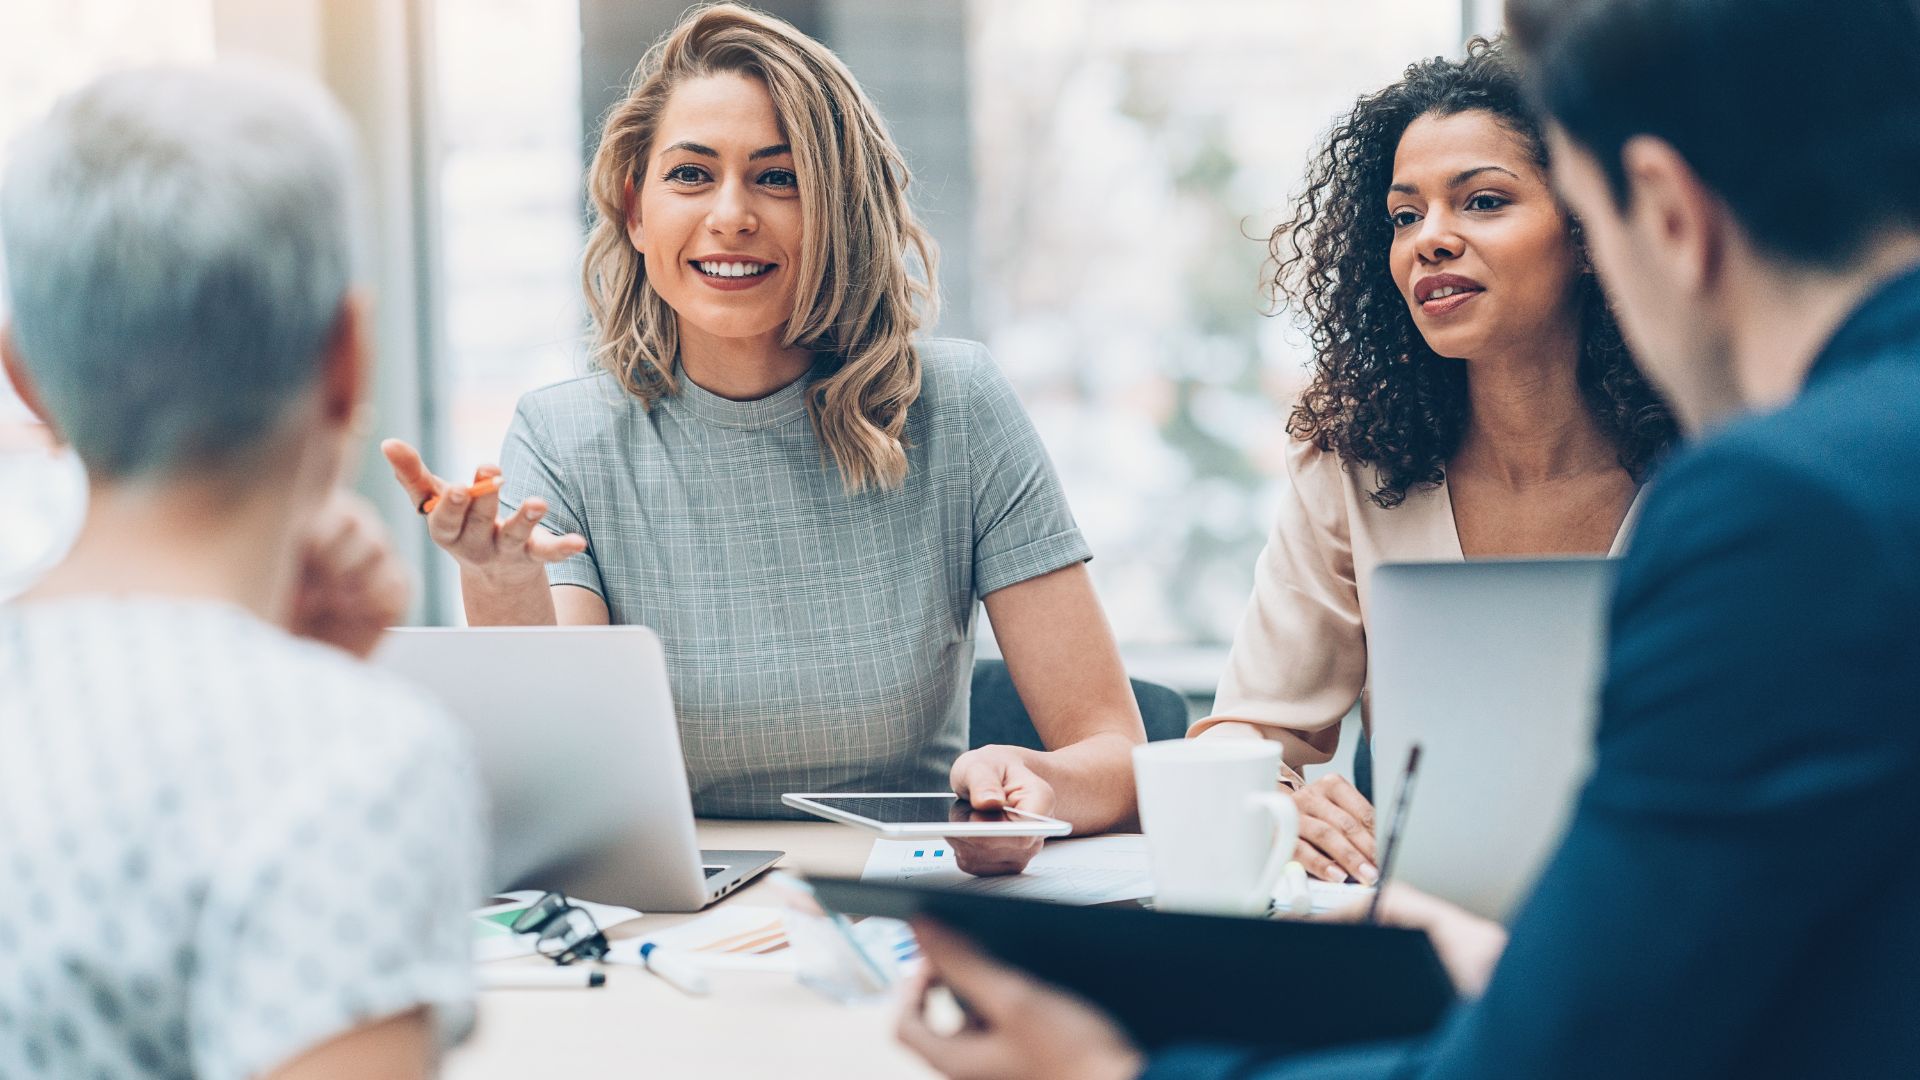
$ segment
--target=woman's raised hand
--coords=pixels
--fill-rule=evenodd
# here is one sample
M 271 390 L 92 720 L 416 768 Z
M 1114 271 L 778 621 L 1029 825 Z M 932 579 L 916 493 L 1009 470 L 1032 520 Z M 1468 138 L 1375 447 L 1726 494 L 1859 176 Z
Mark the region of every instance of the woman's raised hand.
M 470 495 L 467 487 L 452 485 L 430 472 L 415 448 L 400 439 L 387 439 L 380 447 L 396 478 L 417 508 L 437 498 L 435 505 L 425 515 L 430 537 L 459 563 L 464 571 L 488 580 L 507 584 L 521 580 L 545 580 L 544 566 L 585 551 L 586 539 L 578 534 L 557 535 L 536 526 L 548 509 L 543 499 L 527 498 L 514 514 L 500 520 L 497 484 L 481 486 L 478 495 Z M 498 467 L 485 464 L 475 471 L 475 483 L 500 476 Z

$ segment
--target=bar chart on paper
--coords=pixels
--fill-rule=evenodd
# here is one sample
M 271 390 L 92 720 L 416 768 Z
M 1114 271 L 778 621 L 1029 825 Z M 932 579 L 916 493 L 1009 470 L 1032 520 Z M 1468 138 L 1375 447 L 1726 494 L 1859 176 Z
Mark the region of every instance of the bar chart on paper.
M 993 877 L 975 877 L 960 870 L 950 845 L 917 841 L 876 840 L 860 877 L 866 881 L 913 885 L 1069 904 L 1087 905 L 1145 898 L 1152 894 L 1144 838 L 1136 834 L 1049 841 L 1022 874 Z
M 1050 841 L 1021 874 L 997 877 L 975 877 L 959 870 L 950 846 L 917 841 L 876 840 L 862 872 L 862 880 L 940 888 L 1066 904 L 1088 905 L 1149 898 L 1153 895 L 1145 837 L 1132 834 Z M 1325 915 L 1367 902 L 1374 889 L 1356 884 L 1334 884 L 1313 880 L 1307 884 L 1312 915 Z

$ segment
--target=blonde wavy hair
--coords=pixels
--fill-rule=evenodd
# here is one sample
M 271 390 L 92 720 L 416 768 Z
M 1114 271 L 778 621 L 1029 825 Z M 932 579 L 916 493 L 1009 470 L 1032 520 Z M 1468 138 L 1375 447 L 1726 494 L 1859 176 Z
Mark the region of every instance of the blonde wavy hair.
M 583 285 L 592 322 L 591 358 L 648 407 L 676 391 L 673 373 L 679 345 L 676 315 L 647 280 L 643 261 L 626 236 L 629 184 L 636 198 L 657 126 L 673 91 L 688 80 L 725 72 L 753 77 L 766 86 L 796 164 L 803 233 L 794 304 L 783 343 L 813 350 L 815 379 L 807 403 L 816 434 L 841 471 L 848 492 L 900 486 L 908 469 L 903 435 L 908 409 L 921 392 L 921 366 L 911 339 L 937 310 L 935 245 L 913 214 L 905 197 L 910 172 L 878 113 L 847 68 L 829 50 L 787 23 L 736 4 L 724 3 L 694 9 L 640 61 L 625 98 L 608 113 L 587 180 L 595 215 L 583 262 Z

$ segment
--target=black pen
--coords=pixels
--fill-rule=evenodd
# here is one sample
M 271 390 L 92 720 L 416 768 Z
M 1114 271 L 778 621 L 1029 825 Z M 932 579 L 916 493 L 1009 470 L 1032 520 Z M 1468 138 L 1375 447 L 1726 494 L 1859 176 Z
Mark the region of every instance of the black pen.
M 597 988 L 605 985 L 606 977 L 602 970 L 585 965 L 547 966 L 542 967 L 528 966 L 497 967 L 483 964 L 477 970 L 477 981 L 482 989 L 542 989 Z
M 1387 837 L 1381 853 L 1380 873 L 1376 883 L 1376 890 L 1369 905 L 1366 922 L 1377 923 L 1380 901 L 1392 872 L 1395 854 L 1406 819 L 1412 789 L 1421 753 L 1421 745 L 1415 742 L 1410 749 L 1397 796 Z

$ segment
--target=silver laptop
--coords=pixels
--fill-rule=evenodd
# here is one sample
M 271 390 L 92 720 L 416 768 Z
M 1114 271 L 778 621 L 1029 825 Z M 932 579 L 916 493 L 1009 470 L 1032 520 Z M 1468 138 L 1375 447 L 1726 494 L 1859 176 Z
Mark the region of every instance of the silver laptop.
M 660 912 L 698 911 L 771 867 L 783 854 L 776 851 L 701 851 L 697 847 L 691 801 L 662 647 L 656 634 L 642 627 L 391 629 L 373 659 L 430 690 L 470 729 L 492 807 L 492 887 L 556 888 L 581 898 Z
M 1589 772 L 1614 561 L 1601 559 L 1541 559 L 1381 565 L 1374 574 L 1367 623 L 1376 827 L 1384 836 L 1411 746 L 1420 743 L 1422 756 L 1393 872 L 1396 878 L 1493 919 L 1507 921 L 1558 844 L 1579 789 Z

